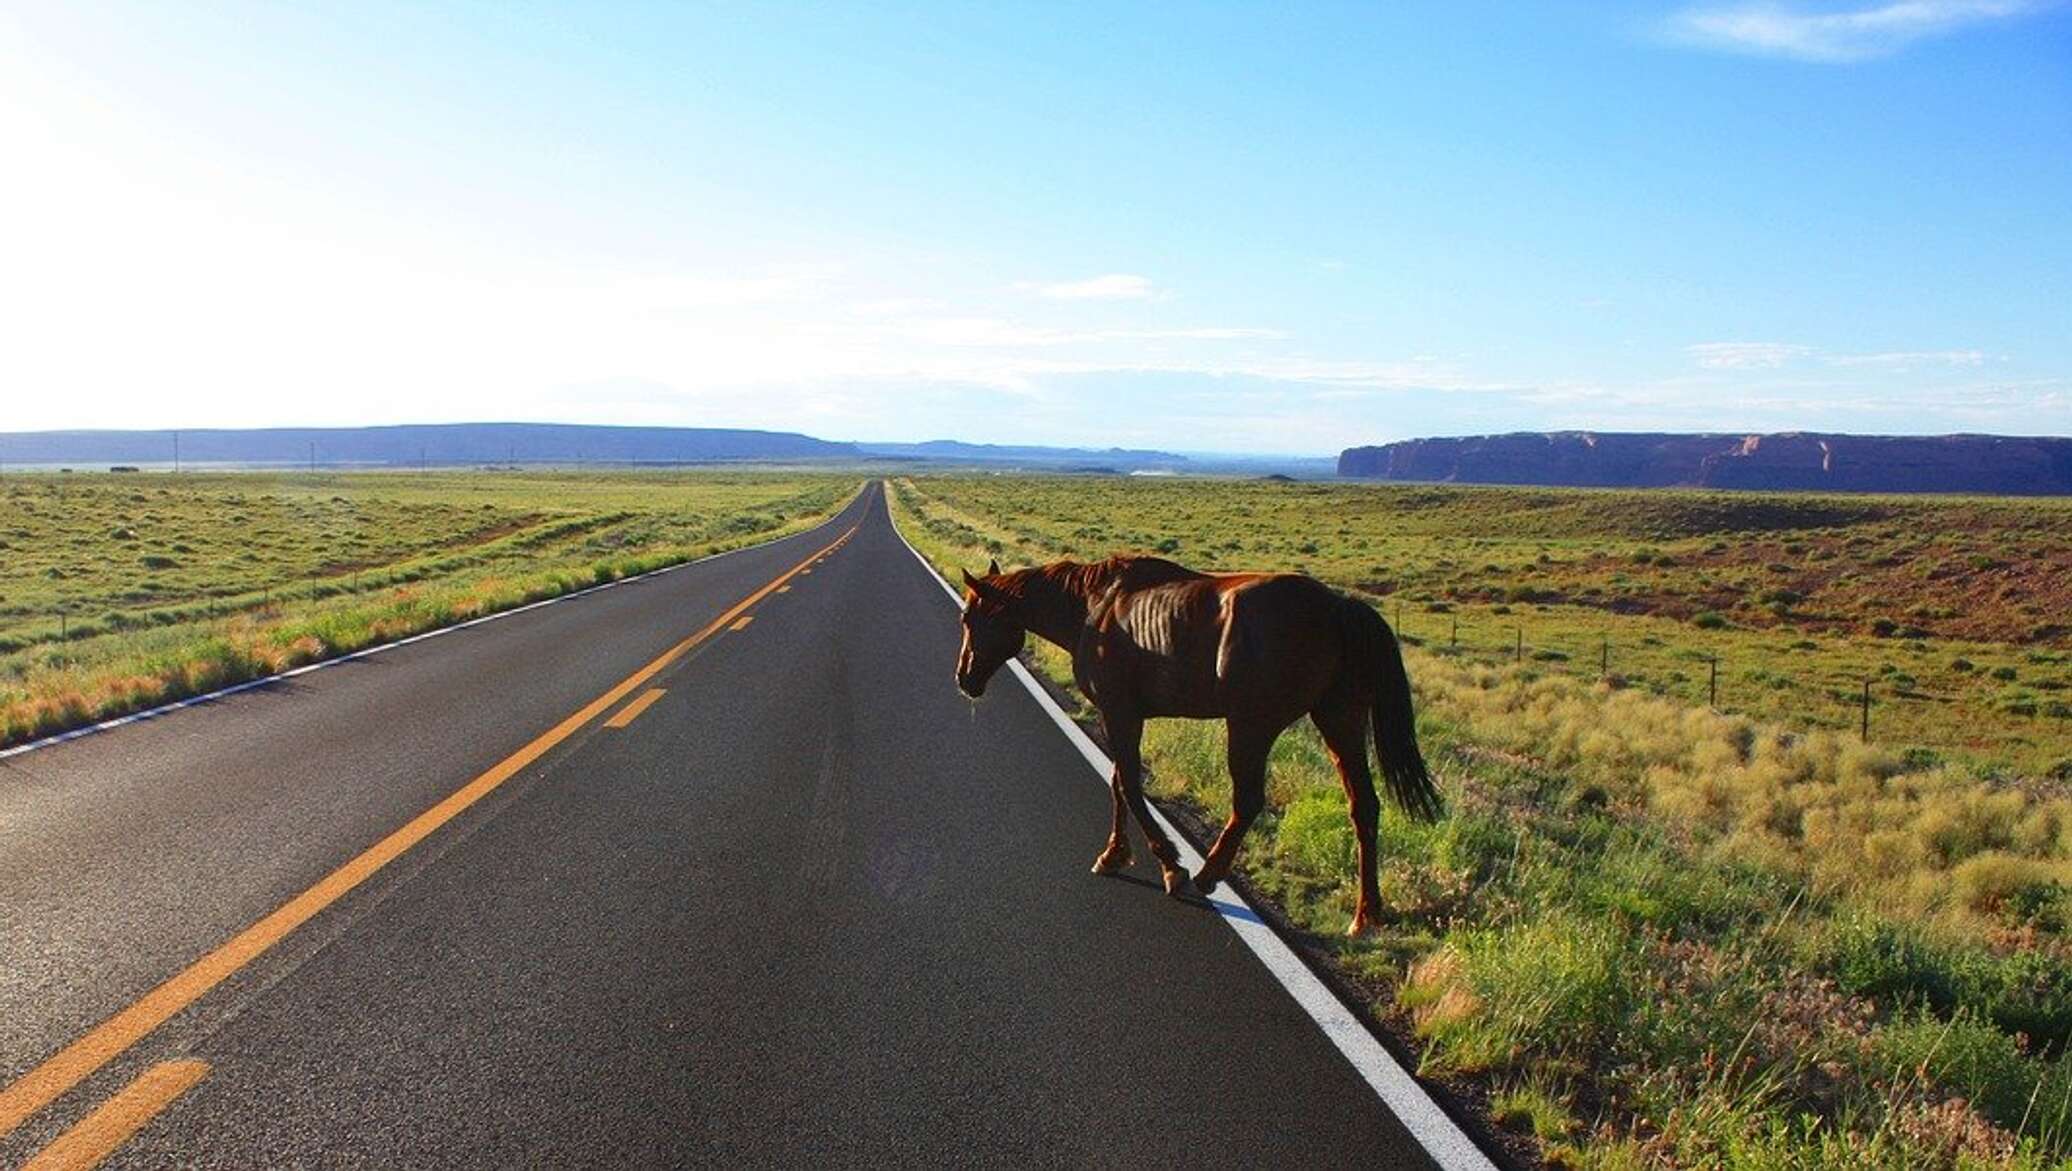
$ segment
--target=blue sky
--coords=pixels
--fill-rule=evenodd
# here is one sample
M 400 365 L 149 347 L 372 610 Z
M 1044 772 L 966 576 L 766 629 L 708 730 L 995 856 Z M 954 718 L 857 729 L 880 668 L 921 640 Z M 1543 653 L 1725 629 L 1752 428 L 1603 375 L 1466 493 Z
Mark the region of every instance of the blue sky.
M 770 427 L 859 440 L 936 438 L 1308 453 L 1417 435 L 1550 428 L 2072 433 L 2072 8 L 2008 0 L 1788 4 L 1252 5 L 66 6 L 0 2 L 0 383 L 6 427 L 268 425 L 502 419 Z

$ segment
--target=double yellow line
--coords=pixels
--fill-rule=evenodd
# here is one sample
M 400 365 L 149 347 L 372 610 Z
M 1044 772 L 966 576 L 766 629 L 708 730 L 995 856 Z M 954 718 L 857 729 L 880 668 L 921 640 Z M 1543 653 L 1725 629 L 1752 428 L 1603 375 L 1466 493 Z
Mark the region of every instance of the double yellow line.
M 92 1029 L 0 1091 L 0 1139 L 7 1135 L 315 916 L 683 656 L 847 542 L 857 530 L 853 526 L 840 537 L 763 586 L 615 686 L 328 875 Z M 152 1079 L 172 1090 L 135 1124 L 139 1126 L 207 1072 L 206 1064 L 180 1062 L 182 1077 L 167 1077 L 155 1067 L 117 1097 L 130 1095 Z M 69 1132 L 44 1153 L 51 1156 L 73 1136 Z

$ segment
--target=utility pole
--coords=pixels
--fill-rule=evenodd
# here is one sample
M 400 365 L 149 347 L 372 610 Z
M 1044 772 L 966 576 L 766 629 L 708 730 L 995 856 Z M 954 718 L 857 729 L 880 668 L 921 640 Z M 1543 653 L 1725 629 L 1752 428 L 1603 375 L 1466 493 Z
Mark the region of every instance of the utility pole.
M 310 441 L 309 446 L 309 471 L 313 476 L 316 471 L 316 445 L 314 441 Z
M 172 436 L 173 470 L 176 475 L 181 471 L 179 446 L 180 434 L 179 430 L 173 430 Z

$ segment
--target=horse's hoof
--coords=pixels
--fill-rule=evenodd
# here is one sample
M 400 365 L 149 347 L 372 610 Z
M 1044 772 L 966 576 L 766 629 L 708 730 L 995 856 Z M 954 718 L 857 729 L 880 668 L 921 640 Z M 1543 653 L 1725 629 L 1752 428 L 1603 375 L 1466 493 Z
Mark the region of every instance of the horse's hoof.
M 1347 929 L 1346 935 L 1351 938 L 1357 938 L 1365 936 L 1375 931 L 1380 925 L 1379 917 L 1365 912 L 1357 912 Z
M 1197 894 L 1194 886 L 1187 873 L 1182 869 L 1175 867 L 1164 872 L 1164 881 L 1165 891 L 1169 897 L 1181 898 Z
M 1092 863 L 1091 872 L 1097 875 L 1112 874 L 1129 866 L 1132 860 L 1131 856 L 1128 852 L 1105 851 Z
M 1205 896 L 1213 892 L 1221 880 L 1218 876 L 1209 874 L 1205 866 L 1203 870 L 1196 872 L 1191 881 L 1196 891 Z

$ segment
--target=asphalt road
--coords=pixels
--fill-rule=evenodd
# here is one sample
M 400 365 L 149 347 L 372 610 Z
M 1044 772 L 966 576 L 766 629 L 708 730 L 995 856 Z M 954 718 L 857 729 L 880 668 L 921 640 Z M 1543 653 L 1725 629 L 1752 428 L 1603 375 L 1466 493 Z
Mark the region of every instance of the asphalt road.
M 1107 828 L 1108 796 L 1038 704 L 1004 679 L 975 707 L 954 692 L 955 610 L 895 534 L 876 487 L 822 529 L 299 677 L 285 683 L 0 762 L 0 1078 L 25 1116 L 0 1142 L 0 1164 L 107 1146 L 110 1166 L 531 1166 L 713 1164 L 1165 1164 L 1425 1166 L 1430 1162 L 1335 1048 L 1213 912 L 1163 898 L 1147 865 L 1116 879 L 1086 873 Z M 158 987 L 530 744 L 534 758 L 358 882 L 168 1002 Z M 713 633 L 605 706 L 592 702 L 705 627 Z M 136 1023 L 140 999 L 168 1011 L 124 1033 L 104 1021 Z M 55 1084 L 44 1105 L 18 1087 Z

